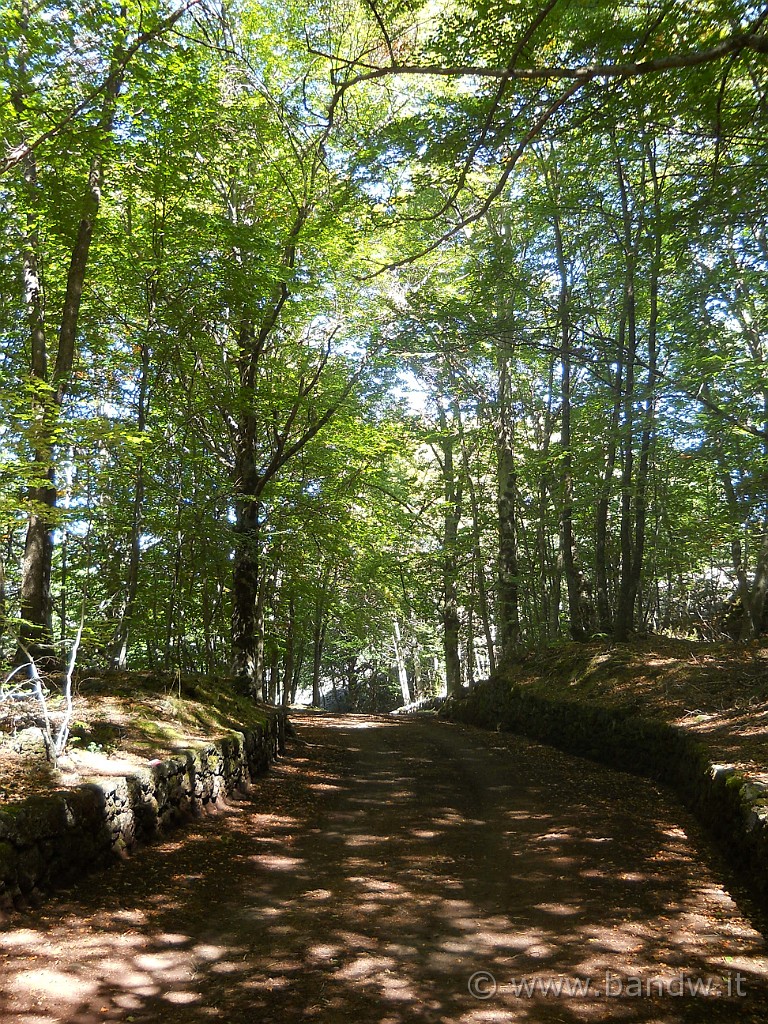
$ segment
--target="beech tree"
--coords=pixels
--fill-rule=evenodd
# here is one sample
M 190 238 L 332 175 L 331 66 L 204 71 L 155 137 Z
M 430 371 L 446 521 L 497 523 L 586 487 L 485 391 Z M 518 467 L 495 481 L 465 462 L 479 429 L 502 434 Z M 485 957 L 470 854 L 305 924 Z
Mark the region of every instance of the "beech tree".
M 91 247 L 105 181 L 105 155 L 109 150 L 118 113 L 119 97 L 131 62 L 165 36 L 198 0 L 168 13 L 159 7 L 145 11 L 141 6 L 83 9 L 78 17 L 56 4 L 31 6 L 26 0 L 4 10 L 6 100 L 2 133 L 11 145 L 2 170 L 16 169 L 11 188 L 19 224 L 16 244 L 22 267 L 22 288 L 19 297 L 27 339 L 28 392 L 31 404 L 27 439 L 31 452 L 26 500 L 28 511 L 20 599 L 20 658 L 26 648 L 36 655 L 52 655 L 51 576 L 56 508 L 55 452 L 63 406 L 69 395 L 78 351 L 78 327 Z
M 2 8 L 0 203 L 0 643 L 7 658 L 48 657 L 71 637 L 77 610 L 84 603 L 83 657 L 116 667 L 235 672 L 255 694 L 289 702 L 297 692 L 366 708 L 447 687 L 452 694 L 529 646 L 601 635 L 624 641 L 649 628 L 751 638 L 763 630 L 768 582 L 766 332 L 765 13 L 735 0 L 665 9 L 548 3 L 448 5 L 266 3 L 42 6 L 18 0 Z

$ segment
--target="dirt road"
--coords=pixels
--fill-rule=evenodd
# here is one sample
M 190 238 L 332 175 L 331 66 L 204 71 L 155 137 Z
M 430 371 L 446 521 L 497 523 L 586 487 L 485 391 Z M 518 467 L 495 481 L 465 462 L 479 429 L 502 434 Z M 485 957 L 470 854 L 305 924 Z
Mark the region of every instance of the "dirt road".
M 670 1024 L 683 1021 L 768 1021 L 768 957 L 765 942 L 743 917 L 712 872 L 696 826 L 651 785 L 508 735 L 482 732 L 427 720 L 309 716 L 297 719 L 299 738 L 279 765 L 225 815 L 201 820 L 137 855 L 113 872 L 93 876 L 0 932 L 0 1019 L 21 1024 L 110 1021 L 246 1024 L 383 1024 L 612 1021 Z

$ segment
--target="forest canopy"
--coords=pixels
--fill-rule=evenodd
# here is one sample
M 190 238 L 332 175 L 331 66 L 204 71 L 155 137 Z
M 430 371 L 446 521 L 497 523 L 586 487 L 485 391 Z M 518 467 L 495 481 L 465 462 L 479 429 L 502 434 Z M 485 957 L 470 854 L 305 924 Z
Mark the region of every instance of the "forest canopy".
M 235 674 L 258 696 L 289 701 L 303 688 L 350 707 L 385 707 L 441 690 L 457 693 L 517 652 L 557 641 L 656 633 L 752 639 L 765 631 L 768 582 L 768 178 L 766 174 L 768 6 L 733 0 L 618 4 L 597 0 L 487 0 L 483 2 L 199 0 L 133 2 L 0 0 L 0 653 L 5 664 L 57 665 L 82 630 L 81 659 L 91 666 Z

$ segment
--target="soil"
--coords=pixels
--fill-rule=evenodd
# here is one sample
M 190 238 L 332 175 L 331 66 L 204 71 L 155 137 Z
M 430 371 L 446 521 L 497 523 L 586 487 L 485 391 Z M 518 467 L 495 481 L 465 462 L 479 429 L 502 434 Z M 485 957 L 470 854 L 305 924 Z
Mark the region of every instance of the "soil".
M 92 1024 L 97 1021 L 248 1024 L 349 1024 L 492 1024 L 496 1022 L 666 1024 L 689 1022 L 765 1022 L 768 1018 L 768 951 L 764 940 L 736 905 L 696 823 L 654 785 L 510 735 L 490 733 L 427 719 L 298 715 L 288 754 L 222 817 L 198 820 L 104 874 L 92 876 L 37 911 L 10 920 L 0 938 L 0 1019 L 21 1024 Z
M 713 763 L 737 768 L 756 781 L 768 785 L 768 643 L 765 639 L 746 643 L 710 643 L 655 637 L 623 645 L 565 643 L 546 651 L 526 655 L 505 670 L 505 679 L 551 698 L 620 707 L 643 716 L 661 719 L 693 733 L 708 750 Z
M 255 726 L 264 722 L 264 711 L 245 696 L 238 693 L 232 680 L 212 677 L 184 677 L 143 672 L 115 672 L 78 679 L 74 692 L 70 739 L 65 754 L 54 768 L 46 758 L 40 728 L 44 721 L 40 703 L 36 698 L 0 700 L 0 804 L 20 801 L 29 796 L 134 772 L 137 768 L 182 750 L 205 744 L 229 730 Z M 54 733 L 64 714 L 63 697 L 55 695 L 47 698 Z

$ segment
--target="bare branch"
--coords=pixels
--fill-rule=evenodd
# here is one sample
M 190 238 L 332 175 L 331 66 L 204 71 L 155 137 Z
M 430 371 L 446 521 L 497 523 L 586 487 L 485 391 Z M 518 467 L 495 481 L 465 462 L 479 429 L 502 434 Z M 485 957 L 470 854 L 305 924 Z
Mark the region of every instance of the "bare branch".
M 340 86 L 334 98 L 337 104 L 343 94 L 357 85 L 386 78 L 408 76 L 425 76 L 455 78 L 464 77 L 509 81 L 532 81 L 547 82 L 563 80 L 578 82 L 583 85 L 596 79 L 629 79 L 665 71 L 696 67 L 748 50 L 760 53 L 768 53 L 768 36 L 758 33 L 757 29 L 768 13 L 768 8 L 758 20 L 758 24 L 749 31 L 734 34 L 712 47 L 635 62 L 590 64 L 580 66 L 501 67 L 481 65 L 433 65 L 395 64 L 366 71 L 352 77 Z
M 71 650 L 64 684 L 65 712 L 55 740 L 54 752 L 57 759 L 64 753 L 69 736 L 69 727 L 73 714 L 72 691 L 73 675 L 76 663 L 77 656 L 84 628 L 84 603 L 83 603 L 78 631 Z
M 370 9 L 383 36 L 391 64 L 395 62 L 394 51 L 392 43 L 386 27 L 380 15 L 376 5 L 375 0 L 365 0 L 366 6 Z
M 55 766 L 57 761 L 56 744 L 53 735 L 51 722 L 42 678 L 38 670 L 35 660 L 25 645 L 19 640 L 18 646 L 27 658 L 31 670 L 35 694 L 41 706 L 44 725 L 41 731 L 48 759 Z

